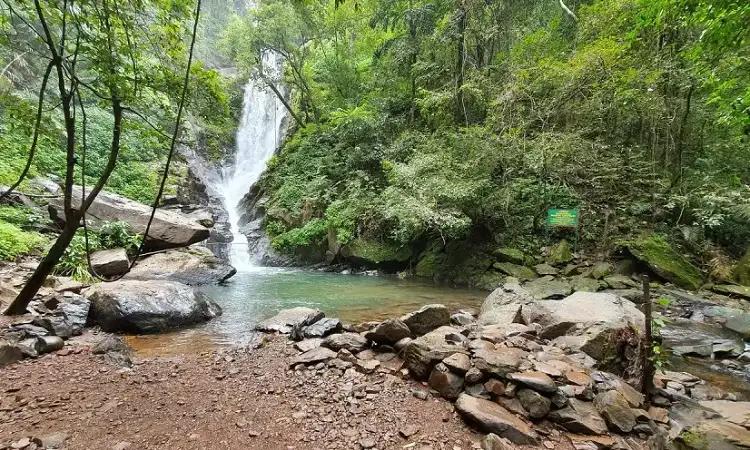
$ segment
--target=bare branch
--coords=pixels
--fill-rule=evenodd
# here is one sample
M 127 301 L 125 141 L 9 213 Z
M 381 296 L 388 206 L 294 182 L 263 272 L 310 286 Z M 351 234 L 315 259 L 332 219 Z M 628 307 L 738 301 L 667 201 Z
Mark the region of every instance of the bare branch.
M 576 21 L 577 23 L 578 19 L 574 12 L 567 7 L 563 0 L 559 0 L 559 3 L 564 12 L 569 16 L 575 21 Z

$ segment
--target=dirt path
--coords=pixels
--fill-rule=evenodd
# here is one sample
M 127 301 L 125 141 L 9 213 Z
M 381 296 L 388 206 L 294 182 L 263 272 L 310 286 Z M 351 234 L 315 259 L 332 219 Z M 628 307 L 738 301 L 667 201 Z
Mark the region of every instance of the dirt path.
M 451 404 L 439 399 L 420 400 L 413 395 L 414 389 L 427 390 L 421 384 L 389 375 L 342 374 L 334 370 L 308 370 L 296 372 L 287 368 L 289 356 L 298 354 L 283 338 L 274 338 L 262 349 L 246 353 L 207 354 L 137 360 L 132 369 L 123 369 L 107 364 L 81 344 L 78 354 L 67 350 L 0 369 L 0 450 L 26 437 L 44 437 L 54 433 L 66 433 L 66 449 L 351 449 L 362 448 L 467 449 L 476 448 L 481 436 L 469 429 L 455 413 Z

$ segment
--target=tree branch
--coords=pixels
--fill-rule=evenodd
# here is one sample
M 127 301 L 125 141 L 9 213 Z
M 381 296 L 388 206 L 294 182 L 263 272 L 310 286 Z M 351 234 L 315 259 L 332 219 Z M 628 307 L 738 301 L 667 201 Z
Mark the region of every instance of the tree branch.
M 563 0 L 559 0 L 559 3 L 564 12 L 569 16 L 577 23 L 578 19 L 574 12 L 567 7 Z

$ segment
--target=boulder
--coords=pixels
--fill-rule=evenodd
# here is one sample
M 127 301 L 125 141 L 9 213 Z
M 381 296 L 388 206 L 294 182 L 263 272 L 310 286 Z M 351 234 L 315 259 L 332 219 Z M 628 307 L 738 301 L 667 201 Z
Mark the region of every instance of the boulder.
M 663 238 L 654 234 L 629 243 L 625 246 L 634 257 L 648 265 L 650 269 L 660 277 L 682 288 L 696 290 L 700 287 L 702 280 L 700 269 L 696 267 L 680 254 Z
M 450 323 L 457 326 L 464 327 L 469 327 L 475 324 L 476 320 L 472 314 L 465 312 L 461 311 L 454 314 L 450 316 Z
M 465 344 L 452 338 L 455 335 L 460 335 L 459 330 L 448 326 L 443 326 L 408 343 L 402 352 L 402 356 L 408 369 L 416 378 L 423 379 L 429 375 L 435 365 L 455 353 L 463 353 L 468 354 Z
M 208 239 L 210 230 L 196 221 L 179 212 L 157 209 L 145 245 L 145 252 L 187 246 Z M 88 209 L 86 218 L 94 230 L 98 230 L 104 222 L 124 221 L 129 224 L 132 232 L 144 234 L 151 212 L 151 207 L 112 193 L 101 191 Z M 50 215 L 53 220 L 61 224 L 65 222 L 63 198 L 55 198 L 50 201 L 49 208 Z M 82 191 L 80 186 L 73 186 L 72 196 L 73 200 L 72 207 L 76 212 L 80 208 Z
M 133 349 L 125 341 L 122 337 L 114 335 L 108 335 L 94 345 L 92 349 L 92 354 L 121 353 L 129 355 L 133 353 Z
M 531 280 L 537 277 L 536 276 L 535 272 L 531 269 L 527 267 L 517 264 L 506 262 L 499 262 L 493 264 L 493 268 L 505 274 L 516 278 L 521 281 Z
M 557 423 L 567 430 L 575 433 L 590 434 L 603 434 L 607 432 L 607 428 L 606 423 L 598 413 L 592 403 L 582 401 L 574 398 L 569 398 L 567 407 L 550 412 L 547 417 L 552 421 Z
M 525 361 L 528 353 L 519 349 L 502 347 L 492 350 L 478 350 L 474 352 L 473 365 L 483 373 L 503 378 L 509 374 L 517 371 L 523 361 Z
M 336 351 L 343 349 L 347 350 L 352 353 L 357 353 L 362 351 L 369 347 L 367 339 L 359 334 L 353 333 L 343 333 L 339 334 L 333 334 L 324 339 L 321 345 Z
M 612 274 L 614 272 L 614 268 L 611 263 L 605 262 L 597 262 L 592 268 L 590 274 L 594 279 L 601 279 L 607 276 Z
M 284 334 L 290 333 L 295 325 L 310 325 L 323 318 L 325 314 L 320 311 L 304 307 L 296 307 L 279 311 L 276 315 L 260 322 L 254 326 L 256 331 L 271 332 L 276 332 Z
M 41 354 L 53 352 L 62 349 L 64 345 L 64 342 L 62 338 L 58 336 L 46 336 L 39 338 L 40 342 L 40 347 L 39 351 Z
M 471 368 L 471 362 L 469 356 L 463 353 L 454 353 L 443 360 L 443 364 L 453 371 L 459 374 L 463 375 L 467 373 Z
M 579 350 L 598 360 L 604 359 L 613 345 L 618 343 L 613 337 L 624 330 L 631 334 L 635 330 L 643 330 L 645 318 L 642 312 L 631 302 L 625 299 L 611 294 L 584 292 L 577 292 L 561 300 L 540 300 L 523 306 L 522 311 L 523 320 L 526 324 L 537 323 L 542 327 L 540 338 L 551 339 L 568 334 L 573 334 L 579 338 Z
M 342 325 L 340 320 L 336 318 L 323 318 L 310 325 L 306 326 L 303 330 L 303 334 L 305 338 L 322 338 L 334 333 L 340 332 L 342 329 Z
M 703 309 L 702 311 L 705 316 L 710 317 L 720 323 L 726 328 L 739 334 L 744 339 L 750 339 L 750 313 L 744 311 L 740 309 L 720 306 L 710 306 Z
M 408 326 L 404 322 L 399 319 L 387 319 L 365 334 L 366 338 L 378 344 L 393 345 L 400 341 L 400 340 L 411 336 L 411 332 Z
M 602 281 L 582 276 L 578 275 L 580 276 L 575 276 L 570 279 L 570 283 L 573 291 L 576 292 L 580 291 L 589 292 L 597 292 L 603 288 L 602 284 L 607 284 Z
M 622 394 L 615 390 L 601 392 L 594 397 L 594 405 L 596 409 L 612 430 L 617 432 L 628 433 L 632 431 L 636 424 L 636 418 L 627 401 Z
M 128 270 L 130 263 L 125 248 L 112 248 L 93 252 L 90 256 L 91 262 L 91 268 L 95 274 L 106 277 L 122 275 Z
M 715 285 L 713 288 L 714 291 L 731 296 L 737 296 L 742 297 L 746 299 L 750 299 L 750 286 L 740 285 Z
M 507 375 L 507 378 L 521 384 L 525 385 L 533 390 L 550 394 L 555 392 L 557 388 L 553 380 L 547 375 L 541 372 L 527 371 L 526 372 L 516 373 L 511 373 Z
M 521 311 L 522 305 L 532 302 L 533 300 L 529 293 L 517 284 L 508 283 L 503 286 L 496 289 L 486 298 L 482 304 L 477 321 L 478 325 L 508 324 L 521 321 Z
M 141 333 L 150 333 L 208 320 L 221 314 L 221 308 L 206 295 L 180 283 L 164 281 L 148 281 L 122 280 L 117 282 L 97 284 L 85 290 L 84 295 L 91 303 L 91 317 L 106 331 L 119 331 Z
M 355 264 L 371 267 L 398 268 L 405 266 L 408 262 L 412 255 L 412 251 L 406 246 L 401 245 L 392 241 L 384 241 L 356 238 L 340 249 L 340 255 Z
M 531 418 L 540 419 L 544 417 L 549 413 L 551 406 L 551 400 L 536 391 L 529 389 L 521 389 L 516 393 L 516 397 L 520 402 L 523 407 L 528 413 Z
M 475 344 L 477 348 L 493 348 L 495 347 L 485 345 L 487 342 L 496 343 L 501 343 L 505 341 L 510 337 L 519 336 L 525 334 L 535 334 L 535 330 L 529 326 L 519 323 L 511 323 L 507 324 L 490 325 L 484 326 L 477 330 L 476 335 L 484 341 L 488 341 L 481 345 Z
M 88 319 L 91 302 L 85 298 L 79 295 L 64 298 L 58 305 L 56 309 L 62 311 L 65 321 L 70 328 L 72 335 L 80 335 L 83 331 Z
M 506 262 L 520 265 L 524 264 L 525 256 L 523 252 L 514 248 L 502 247 L 496 249 L 492 251 L 492 255 L 496 257 L 499 262 Z
M 459 396 L 455 406 L 458 411 L 466 420 L 476 424 L 483 430 L 508 439 L 514 444 L 519 445 L 537 445 L 538 437 L 529 424 L 513 415 L 507 410 L 498 404 L 488 400 L 474 397 L 464 393 Z
M 439 304 L 431 304 L 424 306 L 418 310 L 403 316 L 399 319 L 410 329 L 413 334 L 420 336 L 425 334 L 437 328 L 445 325 L 449 325 L 450 321 L 450 314 L 446 306 Z
M 549 254 L 546 259 L 548 264 L 555 265 L 561 265 L 570 262 L 573 258 L 571 250 L 569 244 L 567 240 L 563 240 L 558 243 L 550 247 Z
M 222 262 L 209 250 L 204 247 L 194 246 L 187 249 L 172 250 L 148 256 L 137 263 L 123 279 L 146 280 L 154 279 L 175 281 L 189 285 L 206 285 L 222 283 L 237 273 L 235 268 Z
M 543 276 L 549 275 L 550 276 L 556 276 L 558 273 L 558 269 L 548 264 L 539 264 L 534 266 L 534 269 L 538 275 Z
M 635 288 L 640 285 L 632 279 L 626 276 L 617 274 L 604 277 L 603 281 L 612 289 L 620 289 Z
M 431 388 L 438 392 L 440 396 L 448 400 L 455 400 L 462 392 L 464 385 L 464 381 L 463 377 L 450 371 L 448 367 L 442 363 L 438 363 L 433 369 L 429 377 L 428 383 Z
M 524 289 L 534 298 L 539 300 L 555 298 L 562 298 L 572 293 L 572 287 L 566 280 L 556 279 L 551 276 L 546 276 L 534 280 L 524 285 Z

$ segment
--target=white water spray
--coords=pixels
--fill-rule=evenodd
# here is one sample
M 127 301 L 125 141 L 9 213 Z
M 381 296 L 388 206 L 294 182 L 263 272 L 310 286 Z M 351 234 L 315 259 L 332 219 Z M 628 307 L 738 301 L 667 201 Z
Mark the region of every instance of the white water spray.
M 247 193 L 252 185 L 257 182 L 279 144 L 282 124 L 287 113 L 283 104 L 260 77 L 252 77 L 245 87 L 242 114 L 236 138 L 236 151 L 234 164 L 224 169 L 221 185 L 217 188 L 228 213 L 233 239 L 230 252 L 230 262 L 239 271 L 246 271 L 255 266 L 253 255 L 249 253 L 247 237 L 239 231 L 239 224 L 241 213 L 238 209 L 238 204 Z M 273 80 L 280 78 L 282 67 L 281 56 L 272 52 L 265 52 L 262 59 L 264 74 Z

